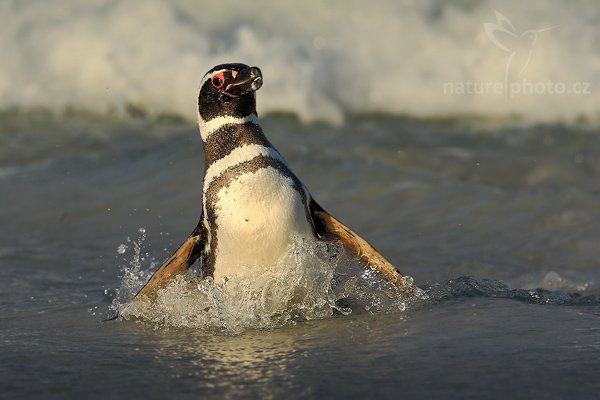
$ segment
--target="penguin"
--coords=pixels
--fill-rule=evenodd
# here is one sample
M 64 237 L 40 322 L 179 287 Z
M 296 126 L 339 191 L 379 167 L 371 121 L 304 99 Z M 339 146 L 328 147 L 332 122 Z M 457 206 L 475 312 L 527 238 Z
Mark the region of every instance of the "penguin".
M 238 63 L 216 65 L 206 73 L 201 82 L 198 97 L 198 121 L 205 157 L 201 215 L 198 224 L 187 239 L 155 272 L 133 299 L 155 299 L 157 291 L 176 275 L 182 273 L 200 259 L 202 278 L 211 277 L 218 282 L 234 273 L 252 272 L 252 268 L 275 264 L 295 237 L 311 240 L 340 242 L 369 268 L 377 272 L 390 283 L 408 293 L 412 290 L 399 271 L 367 242 L 323 209 L 314 199 L 306 187 L 293 172 L 286 161 L 267 139 L 259 123 L 256 108 L 256 92 L 263 84 L 261 69 Z

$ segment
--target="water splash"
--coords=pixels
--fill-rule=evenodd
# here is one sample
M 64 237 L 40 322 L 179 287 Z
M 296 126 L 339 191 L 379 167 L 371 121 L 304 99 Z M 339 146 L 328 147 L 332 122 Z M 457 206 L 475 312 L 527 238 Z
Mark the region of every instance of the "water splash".
M 468 297 L 485 297 L 509 299 L 523 301 L 536 304 L 559 305 L 600 304 L 600 295 L 596 294 L 588 295 L 583 295 L 579 293 L 569 293 L 562 291 L 542 289 L 541 288 L 529 289 L 512 289 L 509 284 L 501 281 L 485 279 L 480 279 L 473 277 L 460 277 L 432 286 L 426 290 L 429 303 L 436 303 L 453 299 L 458 299 Z
M 373 271 L 364 269 L 344 256 L 339 246 L 325 243 L 295 239 L 276 264 L 252 270 L 252 274 L 242 273 L 228 277 L 221 282 L 201 278 L 191 272 L 179 275 L 158 292 L 157 299 L 151 303 L 140 301 L 128 303 L 149 277 L 150 272 L 141 268 L 139 255 L 141 243 L 146 236 L 142 235 L 139 240 L 133 242 L 135 251 L 130 267 L 125 268 L 121 286 L 111 308 L 124 319 L 135 319 L 163 326 L 197 328 L 232 334 L 255 328 L 274 328 L 307 320 L 327 318 L 337 314 L 388 312 L 404 311 L 411 301 L 396 288 L 388 283 Z
M 131 259 L 124 258 L 125 263 L 122 267 L 122 274 L 121 285 L 115 291 L 113 300 L 109 310 L 117 314 L 121 313 L 125 305 L 147 281 L 151 275 L 151 271 L 156 267 L 157 263 L 153 258 L 148 259 L 148 253 L 143 252 L 144 244 L 146 237 L 146 229 L 142 227 L 138 229 L 138 236 L 132 239 L 128 236 L 125 243 L 120 244 L 117 248 L 117 254 L 126 255 L 130 247 L 132 248 Z M 142 264 L 149 261 L 147 268 Z
M 401 313 L 409 309 L 456 299 L 479 297 L 510 299 L 538 304 L 559 305 L 600 304 L 600 295 L 589 295 L 537 288 L 513 289 L 506 282 L 472 277 L 460 277 L 422 289 L 415 286 L 410 277 L 405 277 L 406 284 L 414 290 L 414 295 L 408 297 L 372 270 L 366 269 L 344 254 L 341 247 L 333 244 L 295 239 L 276 264 L 229 276 L 221 282 L 201 278 L 195 268 L 178 276 L 158 292 L 156 300 L 151 303 L 141 301 L 129 302 L 146 282 L 158 264 L 153 260 L 148 260 L 142 249 L 147 234 L 142 227 L 136 239 L 127 238 L 126 250 L 132 248 L 130 259 L 123 268 L 122 282 L 109 309 L 125 318 L 160 326 L 184 327 L 228 334 L 238 334 L 249 329 L 271 329 L 298 322 L 354 313 Z M 564 279 L 553 273 L 544 280 L 564 283 Z
M 117 249 L 117 253 L 119 254 L 123 254 L 127 251 L 128 247 L 126 244 L 120 244 Z
M 540 281 L 537 281 L 523 285 L 523 289 L 533 289 L 540 288 L 553 291 L 560 291 L 582 293 L 600 293 L 600 285 L 598 282 L 590 281 L 578 281 L 567 278 L 553 271 L 546 274 Z

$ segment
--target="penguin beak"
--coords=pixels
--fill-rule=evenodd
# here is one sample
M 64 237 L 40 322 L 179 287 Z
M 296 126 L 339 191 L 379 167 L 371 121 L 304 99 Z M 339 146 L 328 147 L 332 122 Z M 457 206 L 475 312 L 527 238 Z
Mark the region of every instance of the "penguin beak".
M 237 97 L 254 92 L 260 88 L 263 82 L 262 78 L 262 74 L 259 68 L 255 67 L 249 67 L 239 71 L 231 83 L 226 86 L 225 91 L 226 92 L 231 95 Z

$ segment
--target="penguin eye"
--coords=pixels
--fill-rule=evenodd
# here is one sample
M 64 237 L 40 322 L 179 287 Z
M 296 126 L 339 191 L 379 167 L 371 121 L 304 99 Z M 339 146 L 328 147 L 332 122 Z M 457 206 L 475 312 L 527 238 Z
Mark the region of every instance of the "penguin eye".
M 221 72 L 214 75 L 211 80 L 212 84 L 215 88 L 221 88 L 224 84 L 225 83 L 224 74 L 225 73 Z

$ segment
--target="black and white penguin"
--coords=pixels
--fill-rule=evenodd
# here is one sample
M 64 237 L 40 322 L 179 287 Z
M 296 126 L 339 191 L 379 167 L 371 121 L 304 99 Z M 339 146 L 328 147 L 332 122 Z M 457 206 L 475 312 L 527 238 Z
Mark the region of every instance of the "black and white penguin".
M 263 85 L 262 74 L 259 68 L 237 63 L 218 65 L 207 72 L 201 82 L 198 99 L 198 121 L 205 154 L 205 163 L 201 218 L 197 226 L 185 242 L 154 274 L 136 296 L 150 298 L 172 277 L 188 268 L 200 257 L 203 277 L 213 277 L 217 282 L 235 272 L 275 264 L 288 247 L 293 236 L 311 240 L 338 240 L 365 262 L 366 266 L 378 272 L 387 280 L 407 291 L 411 290 L 397 270 L 365 241 L 321 208 L 314 200 L 307 189 L 291 170 L 285 160 L 266 138 L 258 122 L 255 93 Z

